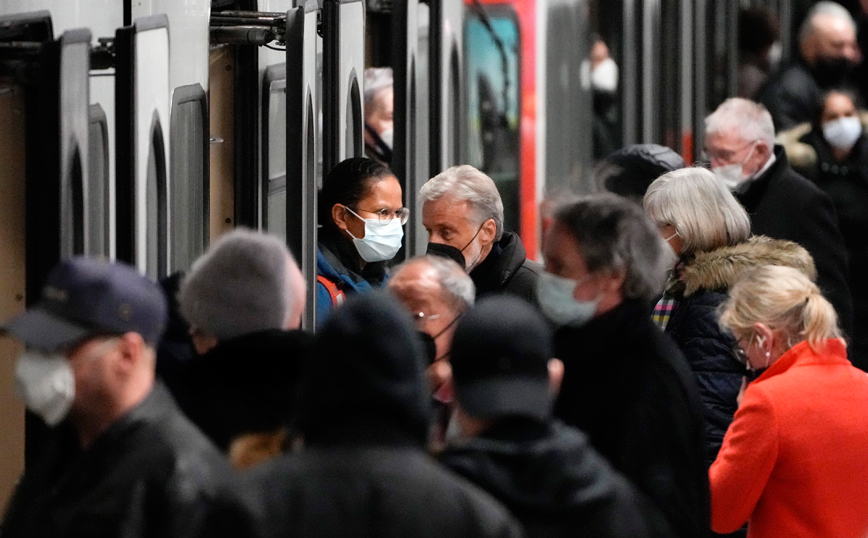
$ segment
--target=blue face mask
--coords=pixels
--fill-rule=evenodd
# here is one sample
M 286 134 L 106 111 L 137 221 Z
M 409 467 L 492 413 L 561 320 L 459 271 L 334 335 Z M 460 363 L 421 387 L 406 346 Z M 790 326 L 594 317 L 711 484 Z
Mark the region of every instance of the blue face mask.
M 558 326 L 567 325 L 577 327 L 584 325 L 593 318 L 596 313 L 598 300 L 588 301 L 578 301 L 573 296 L 576 287 L 586 280 L 591 275 L 587 275 L 578 281 L 562 277 L 543 271 L 537 282 L 537 296 L 540 307 L 544 315 Z
M 360 256 L 364 261 L 369 263 L 385 261 L 393 258 L 401 248 L 403 233 L 401 219 L 396 218 L 384 223 L 377 219 L 364 219 L 347 207 L 348 211 L 365 223 L 365 236 L 361 238 L 356 238 L 347 230 Z

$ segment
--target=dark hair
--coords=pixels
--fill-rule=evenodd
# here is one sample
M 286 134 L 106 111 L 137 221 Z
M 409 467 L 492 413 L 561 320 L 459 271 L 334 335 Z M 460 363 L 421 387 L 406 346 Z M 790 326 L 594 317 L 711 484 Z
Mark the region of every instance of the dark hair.
M 658 296 L 665 282 L 667 269 L 661 238 L 650 221 L 637 205 L 619 196 L 607 193 L 581 197 L 558 208 L 555 214 L 555 223 L 563 227 L 577 242 L 590 274 L 599 271 L 620 271 L 625 275 L 621 292 L 624 299 L 635 299 L 652 300 Z
M 813 123 L 814 127 L 820 127 L 822 124 L 822 117 L 829 97 L 834 94 L 840 94 L 849 98 L 855 107 L 858 115 L 861 104 L 856 92 L 848 88 L 832 88 L 823 92 L 821 95 L 816 108 L 816 112 Z
M 780 38 L 780 31 L 779 24 L 775 16 L 768 9 L 761 7 L 753 7 L 739 10 L 738 17 L 738 45 L 740 51 L 753 54 L 760 54 Z
M 319 194 L 319 223 L 323 226 L 334 226 L 331 215 L 331 209 L 336 204 L 341 204 L 353 208 L 370 192 L 371 184 L 395 175 L 387 167 L 371 159 L 360 157 L 355 157 L 344 160 L 333 168 L 324 179 L 322 188 Z

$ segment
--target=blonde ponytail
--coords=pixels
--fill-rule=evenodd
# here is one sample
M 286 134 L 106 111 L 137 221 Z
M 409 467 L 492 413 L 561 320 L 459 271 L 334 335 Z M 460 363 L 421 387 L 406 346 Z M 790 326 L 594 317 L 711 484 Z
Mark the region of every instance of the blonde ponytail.
M 832 305 L 817 291 L 809 294 L 802 310 L 800 324 L 802 328 L 800 336 L 802 340 L 807 340 L 812 348 L 817 349 L 823 340 L 830 338 L 840 338 L 841 336 L 838 326 L 838 317 Z

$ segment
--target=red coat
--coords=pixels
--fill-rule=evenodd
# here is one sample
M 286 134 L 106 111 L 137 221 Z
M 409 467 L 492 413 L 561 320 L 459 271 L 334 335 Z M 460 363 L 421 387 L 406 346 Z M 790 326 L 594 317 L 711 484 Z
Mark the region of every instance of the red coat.
M 868 375 L 849 364 L 843 343 L 829 339 L 822 353 L 816 353 L 804 342 L 794 346 L 748 387 L 733 422 L 727 431 L 722 448 L 710 471 L 713 529 L 721 534 L 735 531 L 749 520 L 748 533 L 749 538 L 783 537 L 792 538 L 865 538 L 868 531 Z

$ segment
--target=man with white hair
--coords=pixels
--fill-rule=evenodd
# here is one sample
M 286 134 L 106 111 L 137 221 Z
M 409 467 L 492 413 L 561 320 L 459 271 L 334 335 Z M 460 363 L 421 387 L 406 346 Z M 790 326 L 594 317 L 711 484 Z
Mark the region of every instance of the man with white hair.
M 829 89 L 854 84 L 853 73 L 862 58 L 857 42 L 857 26 L 850 13 L 837 2 L 823 1 L 814 5 L 809 12 L 799 32 L 799 48 L 800 56 L 794 63 L 782 70 L 769 81 L 760 95 L 760 101 L 770 110 L 778 131 L 790 129 L 801 123 L 812 121 L 818 114 L 817 108 L 822 92 Z
M 308 335 L 298 330 L 305 300 L 305 285 L 300 272 L 286 245 L 278 238 L 254 231 L 238 229 L 222 237 L 195 263 L 182 283 L 179 296 L 181 313 L 189 323 L 194 346 L 198 354 L 186 365 L 184 391 L 178 398 L 185 412 L 222 450 L 232 453 L 237 467 L 251 464 L 247 452 L 241 449 L 258 439 L 264 443 L 273 442 L 279 449 L 282 427 L 288 422 L 293 406 L 294 389 L 299 377 L 301 357 L 306 350 L 309 340 Z
M 542 269 L 539 264 L 527 259 L 525 248 L 517 234 L 504 230 L 503 202 L 491 177 L 469 165 L 451 167 L 430 180 L 419 190 L 422 203 L 422 222 L 429 235 L 428 253 L 448 257 L 456 261 L 471 277 L 476 287 L 476 297 L 494 293 L 513 293 L 536 305 L 536 282 Z
M 432 438 L 436 448 L 444 441 L 446 429 L 451 415 L 453 400 L 453 391 L 450 358 L 453 336 L 458 320 L 473 306 L 475 299 L 475 288 L 472 280 L 457 263 L 444 257 L 424 255 L 409 260 L 396 267 L 389 281 L 387 287 L 410 312 L 425 346 L 427 362 L 426 373 L 438 413 Z
M 393 115 L 394 111 L 394 91 L 393 70 L 387 66 L 377 68 L 367 68 L 364 73 L 365 141 L 366 156 L 387 166 L 391 163 L 394 133 Z
M 752 233 L 795 242 L 805 248 L 814 258 L 818 276 L 817 282 L 838 313 L 843 329 L 849 334 L 852 329 L 852 302 L 847 282 L 846 252 L 831 197 L 790 168 L 783 146 L 775 145 L 773 123 L 770 113 L 760 104 L 742 98 L 730 98 L 705 119 L 706 152 L 713 171 L 733 192 L 750 216 Z

